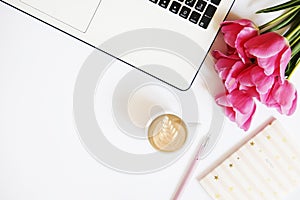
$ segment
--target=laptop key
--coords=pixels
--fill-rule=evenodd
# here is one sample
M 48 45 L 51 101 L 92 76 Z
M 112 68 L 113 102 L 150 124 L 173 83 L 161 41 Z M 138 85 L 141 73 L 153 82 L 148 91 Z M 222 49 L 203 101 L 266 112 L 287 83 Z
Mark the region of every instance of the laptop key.
M 208 5 L 207 9 L 205 11 L 204 16 L 211 19 L 214 15 L 217 9 L 216 7 L 212 5 Z
M 197 24 L 200 18 L 201 14 L 195 11 L 193 11 L 189 19 L 189 21 L 193 22 L 193 23 Z
M 212 19 L 205 16 L 203 16 L 199 24 L 199 26 L 205 29 L 207 29 L 208 26 L 211 20 Z
M 191 7 L 193 7 L 195 5 L 196 1 L 197 0 L 186 0 L 185 3 L 187 5 Z
M 199 0 L 196 5 L 195 8 L 197 10 L 201 12 L 203 12 L 205 7 L 206 7 L 207 4 L 208 3 L 202 0 Z
M 174 13 L 177 14 L 179 11 L 181 7 L 181 4 L 179 2 L 173 1 L 173 3 L 171 5 L 169 10 Z
M 183 18 L 186 19 L 195 24 L 197 24 L 201 27 L 205 29 L 207 29 L 208 26 L 216 12 L 218 4 L 219 4 L 221 0 L 168 0 L 149 0 L 157 5 L 157 2 L 159 6 L 169 10 L 171 12 L 178 15 Z
M 170 0 L 160 0 L 158 4 L 160 6 L 164 8 L 167 8 L 170 2 Z
M 221 0 L 211 0 L 211 4 L 212 3 L 216 5 L 219 5 Z
M 191 11 L 191 9 L 185 6 L 183 6 L 179 14 L 180 16 L 186 19 L 187 19 Z

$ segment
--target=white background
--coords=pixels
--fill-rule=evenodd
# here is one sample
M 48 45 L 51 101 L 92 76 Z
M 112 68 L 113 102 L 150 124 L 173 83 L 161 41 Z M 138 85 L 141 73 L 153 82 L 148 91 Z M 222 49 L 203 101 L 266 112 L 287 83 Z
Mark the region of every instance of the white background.
M 124 199 L 134 199 L 137 185 L 126 184 L 126 180 L 120 180 L 120 184 L 107 181 L 101 181 L 108 184 L 98 184 L 102 173 L 111 173 L 109 169 L 102 167 L 85 151 L 77 137 L 74 137 L 73 123 L 72 119 L 66 121 L 64 116 L 59 115 L 62 109 L 68 111 L 72 110 L 71 100 L 73 89 L 74 79 L 66 80 L 66 77 L 75 77 L 84 61 L 93 49 L 64 34 L 6 6 L 0 3 L 0 87 L 2 92 L 0 96 L 0 139 L 8 143 L 1 143 L 0 150 L 0 199 L 37 199 L 41 197 L 45 199 L 68 199 L 76 194 L 78 199 L 93 199 L 97 196 L 106 199 L 119 199 L 123 194 Z M 210 199 L 198 183 L 196 177 L 209 168 L 212 163 L 221 158 L 224 153 L 237 144 L 247 136 L 252 133 L 272 116 L 277 117 L 287 130 L 293 133 L 296 139 L 295 141 L 300 145 L 300 137 L 297 130 L 300 119 L 300 109 L 291 117 L 282 116 L 272 109 L 268 109 L 263 106 L 258 106 L 251 128 L 247 133 L 237 128 L 235 124 L 226 119 L 226 121 L 221 138 L 213 152 L 205 159 L 201 161 L 191 180 L 187 186 L 182 198 L 187 200 L 200 199 Z M 257 23 L 261 24 L 269 19 L 272 15 L 254 15 L 255 11 L 281 1 L 236 1 L 229 18 L 233 19 L 242 18 L 250 18 Z M 33 106 L 42 105 L 46 107 L 50 99 L 66 107 L 54 109 L 45 120 L 43 114 L 43 106 L 39 109 Z M 29 126 L 33 132 L 41 131 L 40 137 L 34 136 L 31 143 L 23 143 L 32 136 L 30 130 L 16 136 L 3 134 L 11 130 L 28 130 Z M 299 91 L 300 87 L 300 70 L 299 69 L 292 80 Z M 43 143 L 49 143 L 53 148 L 36 153 Z M 298 199 L 300 188 L 291 195 L 286 199 Z M 22 123 L 22 119 L 28 119 L 29 116 L 35 116 L 31 124 Z M 34 170 L 31 174 L 26 172 L 32 165 L 29 160 L 37 160 L 34 164 Z M 169 187 L 162 182 L 154 182 L 153 185 L 161 184 L 161 188 Z M 30 95 L 43 102 L 36 103 L 34 99 L 26 99 Z M 38 96 L 44 92 L 40 90 L 47 90 L 47 96 Z M 26 153 L 25 159 L 20 158 L 20 152 Z M 59 154 L 58 162 L 50 162 L 56 160 L 53 156 Z M 46 78 L 52 85 L 43 85 Z M 157 195 L 156 199 L 160 199 L 162 189 Z M 75 183 L 78 187 L 76 191 L 72 187 Z M 30 71 L 30 76 L 22 77 L 23 73 L 28 75 Z M 144 186 L 151 190 L 151 184 Z M 101 173 L 93 173 L 101 168 Z M 22 83 L 18 80 L 28 80 Z M 186 162 L 181 164 L 186 167 Z M 42 197 L 46 194 L 52 195 Z M 104 196 L 100 194 L 111 194 Z

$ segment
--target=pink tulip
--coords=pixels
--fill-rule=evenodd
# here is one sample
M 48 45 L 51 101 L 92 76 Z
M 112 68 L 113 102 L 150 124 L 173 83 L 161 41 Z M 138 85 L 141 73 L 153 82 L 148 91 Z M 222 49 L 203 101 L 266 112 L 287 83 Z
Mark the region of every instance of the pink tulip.
M 237 78 L 240 73 L 245 67 L 244 63 L 240 60 L 239 56 L 234 54 L 227 56 L 219 51 L 215 51 L 214 50 L 213 55 L 217 60 L 216 65 L 215 63 L 215 68 L 218 73 L 220 77 L 224 82 L 226 89 L 230 92 L 234 90 L 238 87 L 238 80 Z
M 221 30 L 224 35 L 224 39 L 225 41 L 231 48 L 236 49 L 237 53 L 240 57 L 243 62 L 246 63 L 250 61 L 246 55 L 244 48 L 244 43 L 251 38 L 256 37 L 259 33 L 258 28 L 256 27 L 252 21 L 246 19 L 242 19 L 240 20 L 230 21 L 226 21 L 221 24 Z
M 217 51 L 213 51 L 213 56 L 216 60 L 215 69 L 224 83 L 226 94 L 216 99 L 216 103 L 225 108 L 225 114 L 241 128 L 248 131 L 254 113 L 256 109 L 256 105 L 253 98 L 256 98 L 264 104 L 270 107 L 276 108 L 281 114 L 290 115 L 295 112 L 297 104 L 297 92 L 293 85 L 285 79 L 285 71 L 291 57 L 291 49 L 286 39 L 282 36 L 274 32 L 270 32 L 260 35 L 258 29 L 250 20 L 243 19 L 241 20 L 222 22 L 221 26 L 221 30 L 224 35 L 224 39 L 228 46 L 227 54 Z
M 263 68 L 260 67 L 255 65 L 252 65 L 239 74 L 238 79 L 240 86 L 239 85 L 240 90 L 248 91 L 250 95 L 254 97 L 258 97 L 261 95 L 268 93 L 272 87 L 274 83 L 275 76 L 271 75 L 269 76 L 265 75 Z
M 230 93 L 222 96 L 216 99 L 216 102 L 221 106 L 225 108 L 225 115 L 232 121 L 236 122 L 239 127 L 246 131 L 247 130 L 249 129 L 253 115 L 256 109 L 256 105 L 252 97 L 251 97 L 246 93 L 244 91 L 236 90 L 235 90 Z
M 288 44 L 288 43 L 284 37 L 274 32 L 268 32 L 270 33 L 263 34 L 252 38 L 247 41 L 244 45 L 245 50 L 249 58 L 252 58 L 253 61 L 257 62 L 258 66 L 262 67 L 264 69 L 264 73 L 268 76 L 273 75 L 279 76 L 282 84 L 285 78 L 284 74 L 288 63 L 291 57 L 291 49 Z
M 240 61 L 240 60 L 239 56 L 235 54 L 227 55 L 226 55 L 219 51 L 213 51 L 212 54 L 215 59 L 216 59 L 215 68 L 215 69 L 219 75 L 222 80 L 225 80 L 228 75 L 230 70 L 235 63 Z
M 272 88 L 269 93 L 265 94 L 260 97 L 261 102 L 265 104 L 269 107 L 273 107 L 277 109 L 281 114 L 290 115 L 291 115 L 295 112 L 297 105 L 297 92 L 293 85 L 289 82 L 286 79 L 282 84 L 278 79 L 274 84 Z

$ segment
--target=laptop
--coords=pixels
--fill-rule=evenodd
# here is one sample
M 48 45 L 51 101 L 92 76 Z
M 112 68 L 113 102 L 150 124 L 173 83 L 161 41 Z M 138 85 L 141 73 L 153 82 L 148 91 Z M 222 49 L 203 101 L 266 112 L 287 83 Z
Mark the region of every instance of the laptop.
M 220 23 L 224 20 L 235 0 L 87 0 L 5 0 L 1 1 L 55 28 L 124 62 L 164 82 L 184 91 L 190 88 L 218 32 Z

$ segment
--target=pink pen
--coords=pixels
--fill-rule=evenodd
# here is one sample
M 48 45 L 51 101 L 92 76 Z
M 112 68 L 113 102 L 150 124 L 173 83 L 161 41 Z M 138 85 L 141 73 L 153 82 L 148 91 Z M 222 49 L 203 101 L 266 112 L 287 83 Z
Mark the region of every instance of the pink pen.
M 198 165 L 200 158 L 205 149 L 206 146 L 210 138 L 210 136 L 207 136 L 200 145 L 194 157 L 194 158 L 190 164 L 178 188 L 172 199 L 175 200 L 179 200 L 188 182 L 193 174 L 194 171 Z

